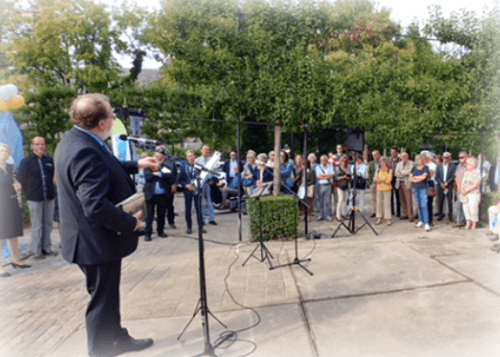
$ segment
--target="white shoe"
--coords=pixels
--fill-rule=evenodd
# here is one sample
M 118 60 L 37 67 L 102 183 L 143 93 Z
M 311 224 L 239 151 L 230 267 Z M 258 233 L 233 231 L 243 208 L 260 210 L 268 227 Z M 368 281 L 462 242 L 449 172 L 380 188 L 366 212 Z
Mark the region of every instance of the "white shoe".
M 431 229 L 430 225 L 426 224 L 425 226 L 425 230 L 426 232 L 430 232 L 431 230 Z
M 423 226 L 424 225 L 422 221 L 419 221 L 416 225 L 417 228 L 419 228 Z

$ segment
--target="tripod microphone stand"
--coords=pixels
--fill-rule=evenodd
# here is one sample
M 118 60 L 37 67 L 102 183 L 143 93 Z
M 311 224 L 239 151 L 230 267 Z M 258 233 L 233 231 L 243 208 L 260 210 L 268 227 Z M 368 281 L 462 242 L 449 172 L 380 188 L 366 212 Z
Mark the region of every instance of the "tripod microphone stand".
M 202 166 L 200 173 L 197 176 L 197 187 L 194 195 L 199 197 L 197 202 L 199 215 L 197 213 L 198 231 L 199 263 L 200 281 L 200 299 L 199 299 L 192 317 L 177 338 L 180 339 L 183 334 L 194 319 L 196 315 L 200 312 L 202 317 L 202 326 L 205 346 L 204 347 L 204 351 L 196 356 L 215 356 L 215 348 L 210 339 L 209 323 L 208 316 L 209 314 L 226 329 L 228 327 L 224 324 L 211 313 L 208 307 L 206 285 L 205 265 L 204 256 L 203 224 L 202 219 L 202 188 L 208 179 L 208 173 L 217 175 L 218 174 Z M 205 178 L 201 182 L 200 178 L 202 171 L 206 172 Z
M 334 238 L 341 227 L 343 226 L 352 234 L 356 234 L 360 230 L 366 225 L 370 227 L 374 234 L 378 236 L 377 232 L 370 223 L 360 211 L 356 204 L 357 187 L 358 180 L 358 176 L 356 173 L 356 167 L 354 163 L 353 168 L 352 194 L 350 211 L 348 215 L 344 216 L 342 220 L 339 225 L 333 233 L 331 238 Z M 356 218 L 356 213 L 365 221 L 360 227 L 356 228 L 355 220 Z M 348 223 L 346 226 L 345 221 L 349 219 Z

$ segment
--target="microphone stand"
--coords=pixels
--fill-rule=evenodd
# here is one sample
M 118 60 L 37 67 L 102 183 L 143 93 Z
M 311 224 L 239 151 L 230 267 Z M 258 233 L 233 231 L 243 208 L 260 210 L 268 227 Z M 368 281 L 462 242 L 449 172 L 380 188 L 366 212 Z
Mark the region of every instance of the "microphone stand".
M 271 270 L 283 267 L 297 265 L 299 266 L 312 276 L 314 274 L 309 270 L 303 265 L 302 266 L 302 262 L 307 262 L 311 261 L 311 258 L 305 259 L 299 259 L 298 254 L 298 234 L 297 229 L 296 227 L 295 242 L 295 256 L 293 262 L 270 267 L 269 270 Z M 282 189 L 283 187 L 291 193 L 296 199 L 300 201 L 307 207 L 308 207 L 306 200 L 303 200 L 299 198 L 297 194 L 296 194 L 289 188 L 282 183 L 281 184 Z M 267 166 L 264 170 L 268 170 Z M 306 197 L 307 199 L 307 195 L 306 193 Z
M 200 298 L 197 303 L 195 310 L 191 318 L 180 334 L 177 338 L 179 340 L 188 327 L 194 319 L 196 315 L 200 312 L 202 317 L 202 326 L 205 346 L 203 352 L 194 356 L 212 356 L 216 357 L 214 345 L 210 342 L 210 336 L 208 315 L 210 315 L 225 328 L 228 328 L 223 323 L 212 314 L 208 307 L 206 284 L 204 252 L 203 227 L 202 216 L 202 198 L 201 194 L 202 186 L 206 183 L 207 179 L 200 183 L 200 174 L 197 174 L 196 181 L 197 179 L 197 187 L 194 195 L 198 197 L 197 205 L 199 214 L 197 214 L 198 230 L 199 263 L 200 293 Z M 203 167 L 201 170 L 217 175 L 218 174 Z

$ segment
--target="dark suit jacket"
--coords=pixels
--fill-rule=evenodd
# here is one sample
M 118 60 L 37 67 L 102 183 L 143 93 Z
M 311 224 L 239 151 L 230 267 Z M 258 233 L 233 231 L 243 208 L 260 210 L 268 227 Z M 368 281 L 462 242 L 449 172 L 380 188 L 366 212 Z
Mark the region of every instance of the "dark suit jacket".
M 171 172 L 167 174 L 163 173 L 161 176 L 153 174 L 152 169 L 144 169 L 144 175 L 146 183 L 144 185 L 143 189 L 145 196 L 146 200 L 150 200 L 153 196 L 155 190 L 156 182 L 159 182 L 161 188 L 165 190 L 166 194 L 171 194 L 171 186 L 176 183 L 177 173 L 177 168 L 174 162 L 170 160 L 165 160 L 161 165 L 159 172 L 166 168 Z
M 444 164 L 442 164 L 438 165 L 436 171 L 435 178 L 437 182 L 438 188 L 443 184 L 447 185 L 449 189 L 453 188 L 453 182 L 455 177 L 455 173 L 456 167 L 454 164 L 450 163 L 447 170 L 446 177 L 446 181 L 444 181 Z
M 498 185 L 496 185 L 494 181 L 495 177 L 495 173 L 497 169 L 498 165 L 496 163 L 492 165 L 489 172 L 489 179 L 490 189 L 492 192 L 496 192 L 498 187 Z
M 120 162 L 92 137 L 79 129 L 73 128 L 64 135 L 56 150 L 55 159 L 62 242 L 62 252 L 64 259 L 71 263 L 90 265 L 107 263 L 124 257 L 135 251 L 138 243 L 138 233 L 134 231 L 136 224 L 136 218 L 114 206 L 135 193 L 135 186 L 129 175 L 138 171 L 137 162 Z

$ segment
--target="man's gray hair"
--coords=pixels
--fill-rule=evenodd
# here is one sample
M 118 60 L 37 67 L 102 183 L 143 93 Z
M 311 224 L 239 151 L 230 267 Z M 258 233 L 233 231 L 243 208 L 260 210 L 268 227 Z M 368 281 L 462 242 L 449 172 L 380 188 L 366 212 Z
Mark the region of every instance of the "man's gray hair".
M 452 156 L 450 152 L 444 152 L 443 154 L 443 158 L 446 157 L 451 157 Z
M 314 158 L 316 161 L 317 159 L 317 158 L 315 154 L 314 153 L 310 153 L 307 157 L 308 161 L 312 160 Z

